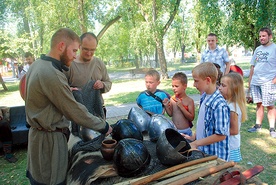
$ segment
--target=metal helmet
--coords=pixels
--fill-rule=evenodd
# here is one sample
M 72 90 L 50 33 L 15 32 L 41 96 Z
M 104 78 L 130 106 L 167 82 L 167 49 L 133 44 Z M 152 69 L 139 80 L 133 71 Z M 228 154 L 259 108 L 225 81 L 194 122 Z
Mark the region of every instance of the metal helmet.
M 141 132 L 137 127 L 132 120 L 128 119 L 121 119 L 120 121 L 119 119 L 113 127 L 113 130 L 111 134 L 112 138 L 118 141 L 120 141 L 122 139 L 128 138 L 132 138 L 137 139 L 143 141 L 143 136 Z
M 136 139 L 130 138 L 126 138 L 128 139 L 123 139 L 119 141 L 114 150 L 114 154 L 113 159 L 115 165 L 118 173 L 118 175 L 125 177 L 132 177 L 137 175 L 143 171 L 149 165 L 151 157 L 146 147 L 143 143 L 142 141 Z
M 128 119 L 132 120 L 141 132 L 147 131 L 147 128 L 149 123 L 151 119 L 151 117 L 142 109 L 138 107 L 132 107 L 130 110 L 128 115 Z
M 94 130 L 81 126 L 80 125 L 79 136 L 84 142 L 89 141 L 90 141 L 94 138 L 98 137 L 98 136 L 102 134 Z
M 177 130 L 177 129 L 171 120 L 163 115 L 159 114 L 154 114 L 153 116 L 152 114 L 151 120 L 149 124 L 148 129 L 149 137 L 151 141 L 156 142 L 161 134 L 167 129 L 170 128 Z
M 187 151 L 192 148 L 191 147 L 187 140 L 177 131 L 169 128 L 164 131 L 159 138 L 156 144 L 156 153 L 158 158 L 162 164 L 167 165 L 176 165 L 187 161 L 188 157 L 191 153 Z

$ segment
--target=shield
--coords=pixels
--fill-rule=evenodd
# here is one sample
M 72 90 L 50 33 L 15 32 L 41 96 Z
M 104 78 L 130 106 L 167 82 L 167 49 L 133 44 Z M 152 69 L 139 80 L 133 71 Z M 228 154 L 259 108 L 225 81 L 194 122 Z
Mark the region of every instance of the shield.
M 26 75 L 25 73 L 21 79 L 20 78 L 19 88 L 20 94 L 23 100 L 25 100 L 26 92 Z

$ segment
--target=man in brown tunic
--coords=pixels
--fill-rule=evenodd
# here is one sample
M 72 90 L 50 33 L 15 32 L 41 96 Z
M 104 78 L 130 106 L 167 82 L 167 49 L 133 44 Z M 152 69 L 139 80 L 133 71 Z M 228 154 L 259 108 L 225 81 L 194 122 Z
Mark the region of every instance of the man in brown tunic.
M 112 128 L 102 119 L 91 115 L 83 105 L 76 102 L 69 87 L 67 79 L 63 72 L 70 64 L 76 57 L 76 52 L 78 51 L 80 40 L 76 33 L 71 30 L 66 28 L 62 28 L 53 35 L 51 41 L 51 47 L 50 52 L 46 55 L 42 55 L 40 59 L 33 63 L 27 73 L 26 82 L 26 111 L 27 121 L 31 127 L 29 133 L 27 175 L 31 184 L 46 184 L 48 185 L 65 184 L 66 175 L 68 164 L 68 149 L 66 136 L 61 132 L 66 128 L 70 125 L 67 120 L 71 120 L 81 125 L 95 130 L 107 135 L 112 132 Z
M 65 73 L 67 77 L 70 86 L 78 88 L 82 88 L 91 80 L 95 81 L 93 88 L 100 90 L 101 94 L 101 98 L 103 105 L 103 109 L 106 118 L 106 109 L 104 105 L 104 100 L 101 93 L 106 93 L 109 92 L 112 86 L 112 83 L 108 74 L 107 69 L 103 61 L 98 58 L 94 56 L 98 43 L 97 37 L 94 33 L 90 32 L 86 32 L 80 36 L 81 42 L 80 53 L 72 63 L 70 66 L 69 71 Z

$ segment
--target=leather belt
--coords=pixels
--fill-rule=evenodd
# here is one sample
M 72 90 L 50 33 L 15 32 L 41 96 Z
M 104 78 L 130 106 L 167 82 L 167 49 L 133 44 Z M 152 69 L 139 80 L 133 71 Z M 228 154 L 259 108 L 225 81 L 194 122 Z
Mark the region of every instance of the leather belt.
M 51 132 L 59 132 L 66 133 L 68 130 L 68 128 L 56 128 L 56 130 L 50 130 L 46 129 L 39 127 L 41 128 L 35 128 L 40 131 Z

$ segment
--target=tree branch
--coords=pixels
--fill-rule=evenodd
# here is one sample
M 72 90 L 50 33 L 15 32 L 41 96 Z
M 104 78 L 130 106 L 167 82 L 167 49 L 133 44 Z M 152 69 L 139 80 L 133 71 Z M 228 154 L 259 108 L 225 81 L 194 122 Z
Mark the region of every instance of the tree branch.
M 102 29 L 97 36 L 98 40 L 100 40 L 103 35 L 108 28 L 122 17 L 123 16 L 119 15 L 118 16 L 108 22 Z

